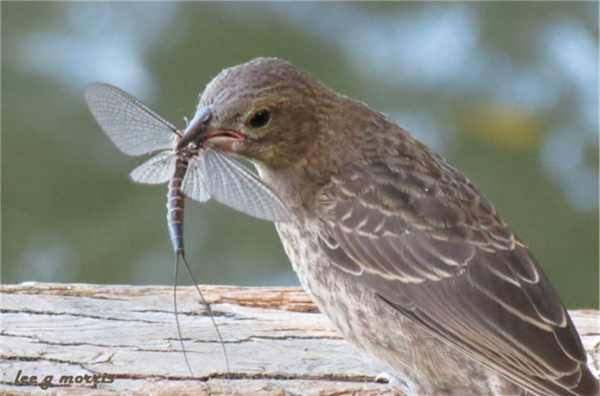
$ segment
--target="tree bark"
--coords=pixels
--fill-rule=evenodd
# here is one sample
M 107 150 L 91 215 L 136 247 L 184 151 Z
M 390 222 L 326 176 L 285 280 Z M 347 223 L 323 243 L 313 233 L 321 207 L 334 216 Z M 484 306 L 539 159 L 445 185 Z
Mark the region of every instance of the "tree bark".
M 335 333 L 304 292 L 298 287 L 261 287 L 201 286 L 202 293 L 210 305 L 228 354 L 229 368 L 220 341 L 205 307 L 192 287 L 177 288 L 179 320 L 186 351 L 193 375 L 189 371 L 182 353 L 173 310 L 173 291 L 171 287 L 153 286 L 106 286 L 79 284 L 31 284 L 7 285 L 0 288 L 2 300 L 2 354 L 0 362 L 3 395 L 232 395 L 378 395 L 392 392 L 388 384 L 374 383 L 375 376 L 387 369 L 350 346 Z M 581 310 L 570 313 L 590 355 L 590 365 L 597 374 L 600 364 L 598 357 L 600 341 L 598 311 Z M 43 389 L 44 380 L 52 384 L 51 388 Z

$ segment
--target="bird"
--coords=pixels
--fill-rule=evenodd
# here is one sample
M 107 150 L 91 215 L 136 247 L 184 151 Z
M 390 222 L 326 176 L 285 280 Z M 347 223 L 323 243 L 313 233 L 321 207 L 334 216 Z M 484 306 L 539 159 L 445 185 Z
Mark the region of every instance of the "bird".
M 258 58 L 220 71 L 200 95 L 195 121 L 188 125 L 178 147 L 190 144 L 210 145 L 254 164 L 260 177 L 278 194 L 290 212 L 290 220 L 274 223 L 285 250 L 303 287 L 335 328 L 348 342 L 391 367 L 395 386 L 413 396 L 598 396 L 599 382 L 586 364 L 586 353 L 576 329 L 563 303 L 528 247 L 511 231 L 487 198 L 462 173 L 381 112 L 329 88 L 298 67 L 277 58 Z

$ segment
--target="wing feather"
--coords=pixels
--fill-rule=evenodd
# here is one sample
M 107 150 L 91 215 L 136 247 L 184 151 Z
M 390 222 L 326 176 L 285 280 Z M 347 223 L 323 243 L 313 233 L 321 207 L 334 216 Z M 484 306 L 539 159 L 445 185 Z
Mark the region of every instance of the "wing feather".
M 529 250 L 512 234 L 486 199 L 464 177 L 438 157 L 432 156 L 434 165 L 403 164 L 397 157 L 352 165 L 334 177 L 329 185 L 322 189 L 318 202 L 324 202 L 322 217 L 329 242 L 320 246 L 334 264 L 356 277 L 385 301 L 428 330 L 442 341 L 495 370 L 534 393 L 543 396 L 587 395 L 598 394 L 598 383 L 587 367 L 585 353 L 578 335 L 558 296 Z

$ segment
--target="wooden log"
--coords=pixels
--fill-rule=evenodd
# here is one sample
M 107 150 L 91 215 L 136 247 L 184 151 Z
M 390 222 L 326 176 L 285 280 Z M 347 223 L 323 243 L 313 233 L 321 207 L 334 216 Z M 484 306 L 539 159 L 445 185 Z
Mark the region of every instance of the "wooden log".
M 392 392 L 389 385 L 374 383 L 375 375 L 386 371 L 386 367 L 355 350 L 336 334 L 300 288 L 264 287 L 201 286 L 204 297 L 209 301 L 227 349 L 230 365 L 227 369 L 223 352 L 213 325 L 195 290 L 190 287 L 178 287 L 179 320 L 193 376 L 188 372 L 181 349 L 173 312 L 173 291 L 171 287 L 153 286 L 116 286 L 30 283 L 0 286 L 2 302 L 2 355 L 0 361 L 2 395 L 232 395 L 378 395 Z M 591 364 L 597 375 L 600 366 L 598 356 L 600 341 L 598 311 L 581 310 L 570 312 L 590 354 Z M 44 379 L 53 386 L 43 390 Z M 31 384 L 32 376 L 36 376 L 36 384 Z

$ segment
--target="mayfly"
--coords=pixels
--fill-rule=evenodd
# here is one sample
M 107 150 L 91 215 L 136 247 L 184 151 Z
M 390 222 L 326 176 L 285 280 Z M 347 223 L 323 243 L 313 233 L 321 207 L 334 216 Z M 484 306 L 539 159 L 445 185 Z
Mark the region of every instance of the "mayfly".
M 181 258 L 210 316 L 222 346 L 228 371 L 229 365 L 226 349 L 208 303 L 204 298 L 192 274 L 185 256 L 183 235 L 184 201 L 186 197 L 203 203 L 212 198 L 228 206 L 257 218 L 273 221 L 285 221 L 290 217 L 286 207 L 272 189 L 256 175 L 232 157 L 208 144 L 197 133 L 210 120 L 210 112 L 200 109 L 182 132 L 132 96 L 117 87 L 102 83 L 92 83 L 86 90 L 85 99 L 93 115 L 101 127 L 116 146 L 127 155 L 135 156 L 157 153 L 133 170 L 129 176 L 132 181 L 143 184 L 160 184 L 168 182 L 167 207 L 168 227 L 176 258 L 175 267 L 175 285 Z M 176 287 L 174 293 L 174 308 L 180 342 L 189 371 L 193 375 L 186 353 L 177 316 Z

